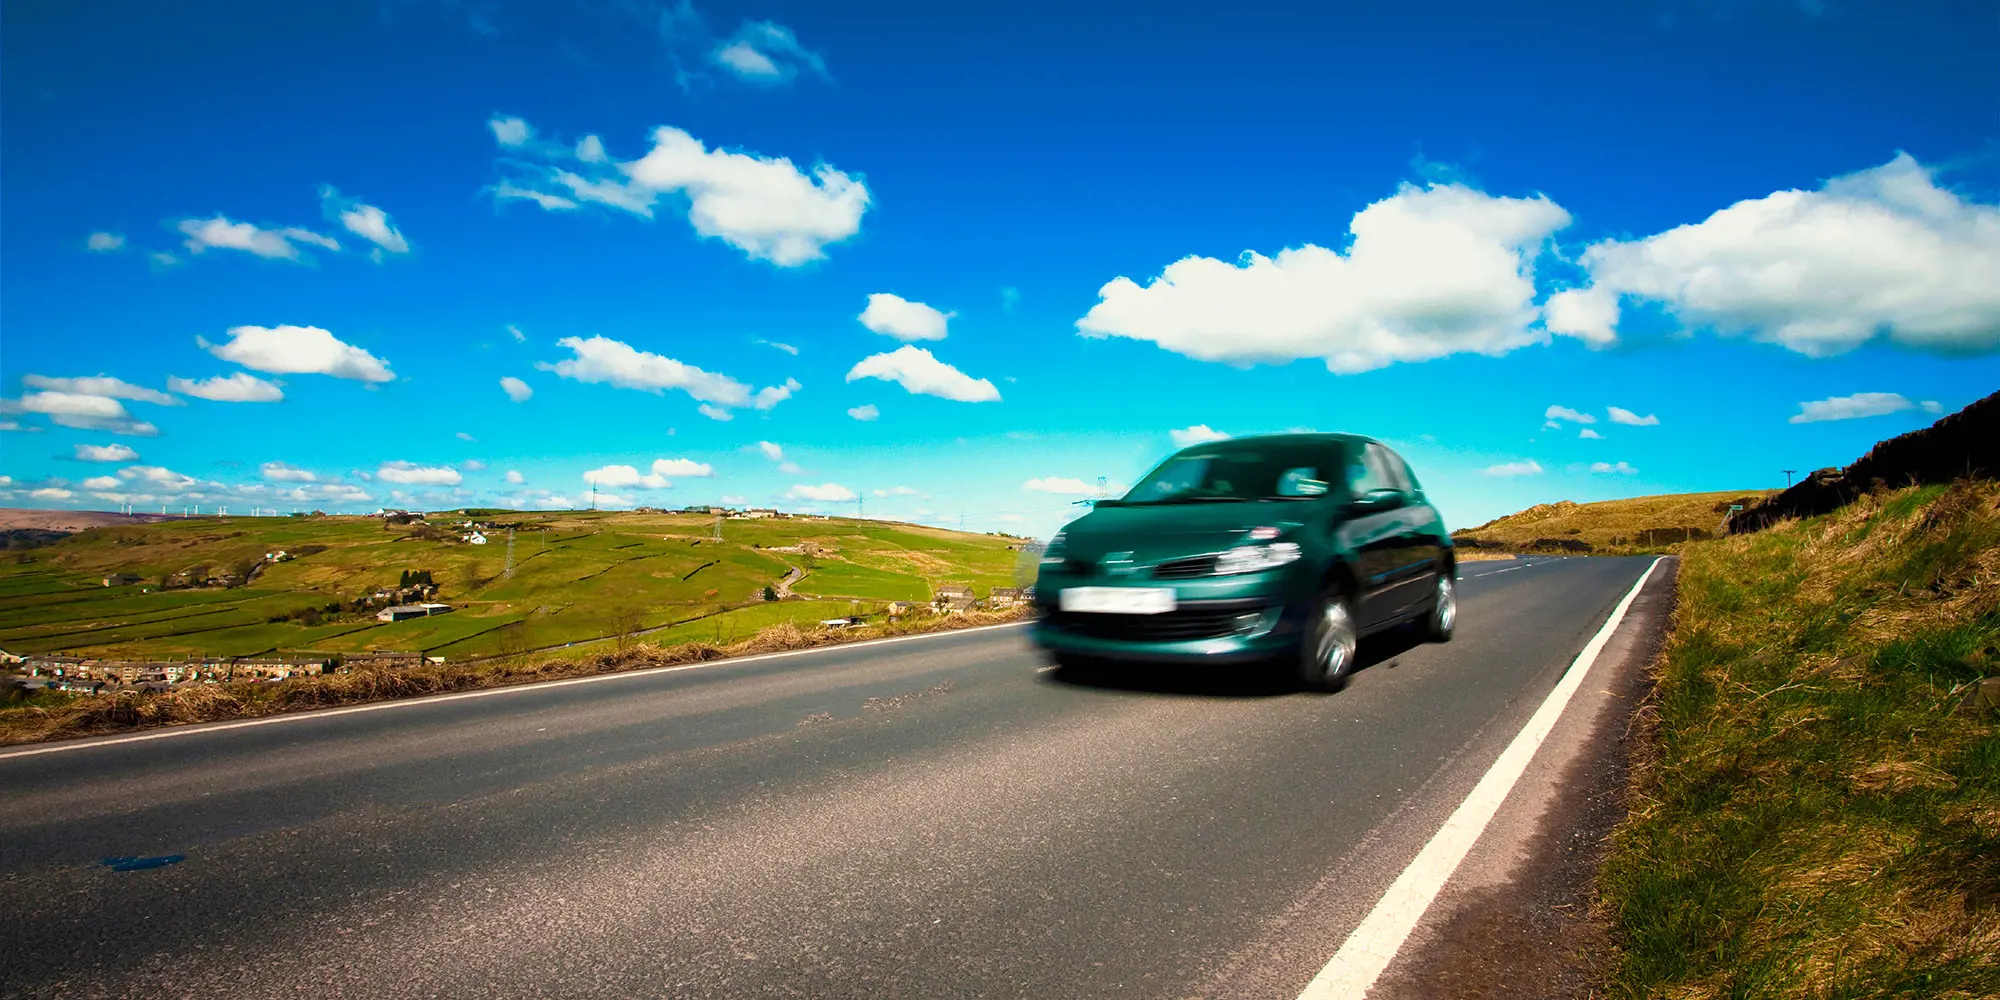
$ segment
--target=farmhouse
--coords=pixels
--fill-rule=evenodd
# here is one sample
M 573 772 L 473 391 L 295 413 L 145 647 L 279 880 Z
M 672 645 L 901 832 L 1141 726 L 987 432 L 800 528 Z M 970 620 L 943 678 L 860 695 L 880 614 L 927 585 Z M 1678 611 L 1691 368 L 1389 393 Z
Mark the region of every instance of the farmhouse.
M 488 544 L 488 539 L 486 535 L 480 531 L 476 530 L 467 533 L 463 537 L 463 541 L 469 544 L 476 545 L 483 545 Z
M 452 610 L 449 605 L 437 603 L 424 603 L 420 604 L 391 606 L 378 612 L 376 616 L 379 621 L 394 622 L 444 613 Z
M 128 586 L 139 583 L 142 579 L 139 575 L 131 573 L 118 573 L 103 578 L 102 585 L 106 587 Z
M 1013 587 L 996 587 L 991 589 L 988 602 L 990 607 L 996 609 L 1012 607 L 1025 600 L 1024 589 Z

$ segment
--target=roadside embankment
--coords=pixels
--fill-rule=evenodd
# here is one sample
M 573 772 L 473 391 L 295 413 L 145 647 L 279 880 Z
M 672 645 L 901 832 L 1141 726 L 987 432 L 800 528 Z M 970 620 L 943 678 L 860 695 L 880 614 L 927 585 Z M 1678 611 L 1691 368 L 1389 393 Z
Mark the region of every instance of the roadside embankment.
M 1656 689 L 1638 717 L 1645 731 L 1624 820 L 1599 875 L 1599 909 L 1616 942 L 1607 994 L 1619 997 L 2000 997 L 2000 725 L 1983 679 L 2000 671 L 2000 484 L 1963 482 L 1866 494 L 1836 513 L 1685 549 L 1672 630 L 1657 668 Z
M 902 635 L 948 631 L 1022 620 L 1025 610 L 918 616 L 891 623 L 845 629 L 799 628 L 789 623 L 763 629 L 750 639 L 724 645 L 693 643 L 665 646 L 639 642 L 582 656 L 545 655 L 425 664 L 407 668 L 365 668 L 264 683 L 188 684 L 168 692 L 85 695 L 54 705 L 33 705 L 0 710 L 0 745 L 94 736 L 172 725 L 215 722 L 384 700 L 505 686 L 853 642 Z

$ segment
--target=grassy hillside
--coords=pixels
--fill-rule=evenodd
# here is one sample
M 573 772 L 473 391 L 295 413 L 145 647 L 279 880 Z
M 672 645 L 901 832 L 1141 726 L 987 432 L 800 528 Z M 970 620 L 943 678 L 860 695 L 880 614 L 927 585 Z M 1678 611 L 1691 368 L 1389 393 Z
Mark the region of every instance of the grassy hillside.
M 0 566 L 0 650 L 108 656 L 249 655 L 289 652 L 413 651 L 458 658 L 553 646 L 668 626 L 692 630 L 707 642 L 729 642 L 779 622 L 815 620 L 896 600 L 927 600 L 938 583 L 966 583 L 980 592 L 1014 582 L 1016 540 L 902 524 L 844 519 L 724 521 L 722 543 L 712 540 L 713 519 L 702 515 L 567 512 L 483 514 L 476 519 L 514 528 L 514 573 L 506 576 L 507 530 L 488 531 L 488 545 L 458 541 L 460 517 L 432 516 L 429 530 L 359 517 L 189 519 L 93 528 L 45 548 L 11 554 Z M 369 611 L 327 607 L 397 586 L 406 571 L 427 571 L 441 589 L 434 599 L 455 606 L 449 615 L 380 624 Z M 730 609 L 755 605 L 795 567 L 806 574 L 792 588 L 803 600 L 725 614 Z M 198 578 L 231 573 L 248 580 L 240 586 L 161 589 L 164 580 L 186 572 Z M 106 575 L 134 573 L 141 583 L 105 588 Z M 283 549 L 299 558 L 263 565 L 265 554 Z
M 2000 483 L 1924 487 L 1867 495 L 1842 511 L 1749 535 L 1688 545 L 1680 568 L 1678 602 L 1652 705 L 1653 753 L 1636 766 L 1630 811 L 1600 876 L 1601 903 L 1621 942 L 1611 997 L 1984 998 L 2000 996 L 2000 724 L 1978 679 L 2000 673 Z
M 1753 490 L 1651 496 L 1582 504 L 1566 501 L 1539 505 L 1453 534 L 1467 548 L 1483 545 L 1514 551 L 1566 551 L 1624 554 L 1676 551 L 1684 541 L 1716 535 L 1731 504 L 1753 504 L 1777 491 Z

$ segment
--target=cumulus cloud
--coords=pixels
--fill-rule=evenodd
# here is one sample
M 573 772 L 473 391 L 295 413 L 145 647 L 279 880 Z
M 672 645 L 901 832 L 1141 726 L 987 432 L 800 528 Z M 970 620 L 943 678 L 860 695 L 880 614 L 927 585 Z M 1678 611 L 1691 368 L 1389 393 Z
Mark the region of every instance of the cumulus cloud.
M 1934 401 L 1915 402 L 1898 393 L 1864 392 L 1848 396 L 1798 403 L 1801 412 L 1789 418 L 1789 423 L 1796 424 L 1854 419 L 1891 414 L 1920 408 L 1929 413 L 1938 413 L 1942 411 L 1941 405 Z
M 1594 440 L 1604 440 L 1603 435 L 1592 429 L 1587 427 L 1579 430 L 1579 439 Z
M 376 471 L 375 476 L 382 481 L 406 485 L 445 486 L 457 486 L 463 481 L 461 473 L 457 469 L 447 466 L 423 466 L 407 461 L 392 461 L 382 464 Z
M 767 441 L 761 441 L 755 446 L 766 458 L 778 464 L 779 471 L 791 474 L 796 474 L 804 471 L 794 463 L 786 459 L 781 446 L 773 442 Z
M 1611 423 L 1632 426 L 1657 426 L 1660 422 L 1656 415 L 1641 416 L 1632 411 L 1616 406 L 1610 406 L 1607 411 Z
M 370 255 L 378 262 L 387 254 L 407 254 L 412 249 L 406 238 L 393 224 L 388 213 L 378 207 L 349 198 L 344 198 L 332 185 L 326 185 L 320 191 L 323 208 L 328 218 L 339 223 L 350 232 L 375 245 Z
M 260 474 L 264 480 L 273 482 L 316 483 L 322 481 L 322 477 L 311 471 L 280 461 L 264 462 L 260 467 Z
M 156 436 L 159 429 L 151 423 L 134 418 L 118 399 L 108 396 L 58 391 L 37 391 L 25 393 L 17 399 L 0 399 L 0 414 L 34 413 L 47 416 L 51 422 L 61 426 L 136 436 Z
M 583 473 L 584 482 L 603 488 L 665 489 L 673 487 L 669 476 L 704 477 L 713 475 L 712 466 L 686 459 L 662 459 L 653 460 L 649 472 L 642 472 L 634 466 L 617 464 L 605 466 Z
M 499 379 L 499 383 L 505 393 L 513 402 L 520 403 L 525 402 L 533 396 L 533 389 L 521 379 L 511 376 L 506 376 Z
M 855 500 L 858 496 L 851 489 L 836 483 L 827 483 L 818 486 L 799 484 L 793 486 L 783 495 L 788 499 L 798 500 L 802 499 L 826 502 L 846 502 Z
M 228 249 L 244 251 L 265 258 L 298 261 L 304 259 L 298 244 L 306 243 L 332 251 L 340 251 L 340 244 L 332 238 L 303 228 L 293 227 L 266 229 L 251 223 L 233 221 L 222 215 L 207 219 L 188 218 L 180 221 L 175 227 L 187 237 L 184 244 L 192 253 L 201 254 L 210 249 Z
M 946 338 L 948 321 L 957 314 L 942 312 L 924 303 L 910 301 L 889 293 L 869 294 L 866 308 L 857 318 L 868 330 L 904 341 L 938 340 Z
M 1545 197 L 1499 198 L 1453 183 L 1420 188 L 1408 185 L 1357 213 L 1351 222 L 1352 244 L 1346 253 L 1311 244 L 1267 256 L 1247 251 L 1237 263 L 1192 255 L 1170 265 L 1144 286 L 1122 276 L 1100 288 L 1100 302 L 1076 323 L 1080 336 L 1136 338 L 1196 359 L 1241 364 L 1319 358 L 1335 373 L 1363 372 L 1401 361 L 1422 361 L 1464 352 L 1497 355 L 1547 339 L 1537 328 L 1533 263 L 1548 238 L 1571 221 L 1568 213 Z
M 226 402 L 275 402 L 284 399 L 283 391 L 277 384 L 242 372 L 238 372 L 225 376 L 215 376 L 198 381 L 174 377 L 168 379 L 168 387 L 175 392 L 213 401 Z
M 873 404 L 864 404 L 859 406 L 850 408 L 846 411 L 850 417 L 856 420 L 866 422 L 878 420 L 880 410 Z
M 1595 424 L 1596 416 L 1559 405 L 1550 405 L 1545 412 L 1545 420 L 1552 422 L 1561 420 L 1584 424 Z
M 1551 297 L 1548 329 L 1603 344 L 1618 336 L 1620 298 L 1659 304 L 1687 326 L 1770 341 L 1811 357 L 1842 353 L 1878 337 L 1900 347 L 1952 354 L 1983 353 L 2000 346 L 2000 206 L 1975 202 L 1937 186 L 1930 170 L 1905 153 L 1886 164 L 1833 179 L 1814 191 L 1790 190 L 1738 202 L 1698 222 L 1634 241 L 1607 240 L 1590 246 L 1581 258 L 1592 285 Z
M 365 350 L 343 342 L 323 328 L 286 325 L 269 328 L 247 325 L 229 329 L 230 342 L 214 345 L 199 337 L 197 342 L 215 356 L 253 370 L 277 374 L 324 374 L 339 378 L 375 382 L 388 382 L 395 378 L 386 362 Z
M 527 339 L 525 333 L 516 326 L 517 325 L 509 324 L 504 327 L 514 340 L 518 343 L 524 343 Z
M 516 470 L 509 470 L 505 475 L 504 479 L 508 483 L 514 485 L 519 485 L 525 483 L 525 478 L 522 473 Z
M 1593 474 L 1614 474 L 1627 475 L 1636 474 L 1638 470 L 1623 461 L 1609 463 L 1600 461 L 1593 463 L 1588 467 Z
M 1096 486 L 1076 478 L 1051 476 L 1028 479 L 1022 486 L 1023 490 L 1065 495 L 1084 496 L 1094 496 L 1098 490 Z
M 699 412 L 718 420 L 731 420 L 730 409 L 747 406 L 768 410 L 800 386 L 789 378 L 783 386 L 765 388 L 753 394 L 747 384 L 653 353 L 638 350 L 625 343 L 600 336 L 588 338 L 567 337 L 557 342 L 576 356 L 554 364 L 540 363 L 536 367 L 576 381 L 605 384 L 659 394 L 669 389 L 679 390 L 703 403 Z
M 790 268 L 824 257 L 825 246 L 854 236 L 872 199 L 863 181 L 824 163 L 803 171 L 788 159 L 711 148 L 681 129 L 662 126 L 652 132 L 652 149 L 637 160 L 621 162 L 609 157 L 596 161 L 579 160 L 569 147 L 532 141 L 532 131 L 522 122 L 522 142 L 508 145 L 497 126 L 494 133 L 515 156 L 502 161 L 513 175 L 491 189 L 498 200 L 527 199 L 551 210 L 571 210 L 589 202 L 651 219 L 663 195 L 685 198 L 688 220 L 700 237 L 719 239 L 752 257 Z
M 727 409 L 712 404 L 704 403 L 697 408 L 699 413 L 716 421 L 728 421 L 733 420 L 733 414 Z
M 790 82 L 803 72 L 825 77 L 826 71 L 822 58 L 799 43 L 791 29 L 768 21 L 745 21 L 733 36 L 719 43 L 710 54 L 711 62 L 740 79 L 759 84 L 780 84 Z
M 653 474 L 694 478 L 705 478 L 713 475 L 713 469 L 711 465 L 683 458 L 669 459 L 654 459 L 651 467 Z
M 1205 424 L 1197 424 L 1186 428 L 1169 430 L 1169 433 L 1175 448 L 1184 448 L 1201 443 L 1228 439 L 1231 435 L 1211 428 Z
M 165 405 L 182 405 L 182 401 L 167 393 L 131 384 L 116 378 L 102 375 L 83 377 L 50 377 L 32 374 L 22 376 L 22 384 L 28 388 L 81 395 L 106 397 Z
M 137 451 L 126 445 L 118 443 L 103 445 L 80 444 L 75 444 L 73 457 L 78 461 L 101 462 L 128 462 L 135 461 L 140 457 Z
M 94 491 L 117 490 L 123 486 L 123 482 L 115 476 L 107 475 L 87 478 L 80 484 L 83 488 Z
M 118 250 L 124 246 L 126 241 L 124 236 L 108 232 L 92 232 L 87 239 L 86 245 L 89 250 L 96 252 L 110 252 Z
M 497 143 L 504 147 L 520 147 L 526 145 L 534 136 L 533 128 L 525 120 L 518 117 L 495 115 L 489 119 L 488 125 L 492 132 Z
M 463 470 L 472 472 L 483 471 L 488 467 L 484 461 L 473 459 L 469 459 L 460 463 L 460 466 Z
M 1486 475 L 1501 476 L 1515 476 L 1541 474 L 1544 470 L 1535 460 L 1527 460 L 1493 465 L 1488 467 L 1484 470 Z
M 58 487 L 46 487 L 31 490 L 28 495 L 33 499 L 54 501 L 67 500 L 74 497 L 73 491 Z
M 154 466 L 130 466 L 120 470 L 117 474 L 121 479 L 131 482 L 143 483 L 148 486 L 171 491 L 182 491 L 201 484 L 199 480 L 164 467 Z
M 998 401 L 1001 397 L 997 389 L 988 379 L 976 379 L 937 359 L 926 349 L 906 345 L 894 351 L 870 356 L 855 365 L 845 377 L 850 382 L 863 378 L 876 378 L 897 383 L 910 392 L 966 402 Z

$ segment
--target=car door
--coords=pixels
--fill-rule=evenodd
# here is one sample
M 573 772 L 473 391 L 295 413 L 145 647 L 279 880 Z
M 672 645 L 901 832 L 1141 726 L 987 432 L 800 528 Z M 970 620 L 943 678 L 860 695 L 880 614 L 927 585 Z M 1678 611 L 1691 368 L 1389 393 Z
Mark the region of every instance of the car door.
M 1395 573 L 1406 533 L 1402 509 L 1403 498 L 1389 469 L 1375 450 L 1380 446 L 1357 443 L 1350 451 L 1346 468 L 1349 505 L 1343 513 L 1339 532 L 1345 548 L 1354 553 L 1360 590 L 1355 616 L 1364 630 L 1392 619 L 1400 609 Z M 1381 505 L 1364 509 L 1354 505 L 1368 497 L 1381 497 Z
M 1406 462 L 1398 455 L 1384 446 L 1371 444 L 1376 457 L 1405 499 L 1398 509 L 1397 537 L 1390 547 L 1395 553 L 1390 570 L 1390 591 L 1395 615 L 1410 610 L 1426 601 L 1435 588 L 1436 577 L 1441 567 L 1442 550 L 1437 538 L 1437 514 L 1423 499 L 1420 489 Z

